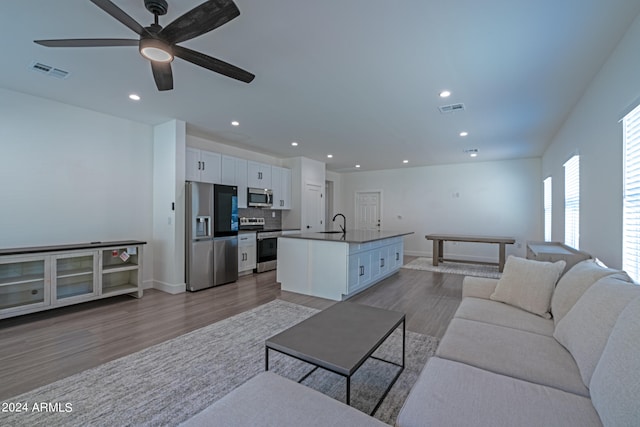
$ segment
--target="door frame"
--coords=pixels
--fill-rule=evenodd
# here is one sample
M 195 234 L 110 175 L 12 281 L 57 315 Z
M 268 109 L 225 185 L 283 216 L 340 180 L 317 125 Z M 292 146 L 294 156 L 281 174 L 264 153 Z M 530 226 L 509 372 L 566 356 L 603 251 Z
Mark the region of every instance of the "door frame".
M 359 190 L 354 193 L 354 214 L 355 228 L 359 228 L 358 207 L 359 194 L 370 193 L 378 193 L 379 208 L 378 211 L 380 223 L 379 229 L 381 230 L 384 228 L 383 217 L 383 189 L 374 189 L 370 190 Z

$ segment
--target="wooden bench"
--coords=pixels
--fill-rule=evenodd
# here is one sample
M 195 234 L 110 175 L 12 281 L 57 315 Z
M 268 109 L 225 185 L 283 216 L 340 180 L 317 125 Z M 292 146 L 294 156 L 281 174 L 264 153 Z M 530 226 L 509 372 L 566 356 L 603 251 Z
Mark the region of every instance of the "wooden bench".
M 428 240 L 433 240 L 433 265 L 437 266 L 439 262 L 448 261 L 473 263 L 484 264 L 497 265 L 501 273 L 503 271 L 505 262 L 505 248 L 506 244 L 514 244 L 516 239 L 509 237 L 483 236 L 457 235 L 441 234 L 429 234 L 424 237 Z M 498 263 L 492 263 L 453 259 L 444 259 L 443 246 L 444 241 L 468 242 L 477 243 L 482 243 L 499 244 L 499 258 Z

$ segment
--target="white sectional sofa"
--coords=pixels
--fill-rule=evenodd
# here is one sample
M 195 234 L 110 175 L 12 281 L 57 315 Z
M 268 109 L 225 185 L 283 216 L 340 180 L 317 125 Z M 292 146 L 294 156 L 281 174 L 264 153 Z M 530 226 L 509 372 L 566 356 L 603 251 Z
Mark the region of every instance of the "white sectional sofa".
M 611 427 L 640 427 L 640 289 L 625 273 L 605 268 L 590 260 L 579 262 L 558 280 L 565 264 L 540 263 L 509 257 L 501 280 L 466 277 L 463 284 L 463 299 L 439 346 L 435 357 L 430 358 L 404 404 L 396 422 L 397 427 L 433 426 L 578 427 L 600 426 Z M 382 426 L 386 424 L 309 388 L 264 371 L 183 424 L 187 426 L 225 425 L 242 426 Z
M 640 426 L 640 289 L 626 274 L 602 267 L 592 259 L 577 264 L 562 276 L 548 296 L 551 318 L 522 309 L 512 293 L 505 298 L 495 298 L 501 284 L 498 280 L 466 277 L 463 284 L 463 299 L 438 348 L 436 356 L 429 360 L 400 412 L 396 425 L 400 427 L 427 426 Z M 530 288 L 514 292 L 521 298 L 531 297 L 530 290 L 545 276 L 526 269 L 521 279 Z M 509 268 L 510 257 L 505 268 L 504 280 Z M 499 301 L 512 299 L 509 304 Z

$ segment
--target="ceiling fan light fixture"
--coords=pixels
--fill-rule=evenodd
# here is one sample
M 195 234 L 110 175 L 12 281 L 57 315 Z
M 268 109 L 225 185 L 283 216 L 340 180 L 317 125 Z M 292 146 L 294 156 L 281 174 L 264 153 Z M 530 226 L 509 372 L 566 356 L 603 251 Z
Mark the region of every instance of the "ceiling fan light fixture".
M 140 40 L 139 50 L 141 55 L 147 59 L 152 61 L 161 62 L 169 62 L 173 61 L 174 57 L 172 53 L 169 45 L 161 40 L 152 38 L 144 38 Z

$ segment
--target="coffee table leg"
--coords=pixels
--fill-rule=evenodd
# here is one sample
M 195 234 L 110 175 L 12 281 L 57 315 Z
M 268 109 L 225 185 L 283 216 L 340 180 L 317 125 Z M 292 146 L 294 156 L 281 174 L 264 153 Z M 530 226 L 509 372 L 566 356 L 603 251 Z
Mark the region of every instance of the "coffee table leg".
M 407 320 L 403 319 L 403 330 L 402 349 L 402 367 L 404 370 L 405 364 L 405 341 L 406 343 L 405 335 L 406 325 L 406 321 Z
M 346 379 L 347 383 L 346 396 L 346 404 L 350 406 L 350 376 L 347 376 Z

